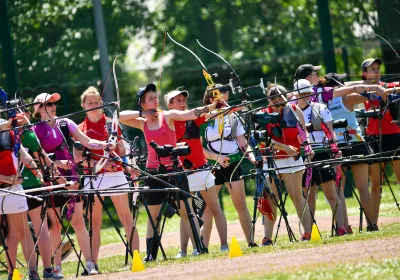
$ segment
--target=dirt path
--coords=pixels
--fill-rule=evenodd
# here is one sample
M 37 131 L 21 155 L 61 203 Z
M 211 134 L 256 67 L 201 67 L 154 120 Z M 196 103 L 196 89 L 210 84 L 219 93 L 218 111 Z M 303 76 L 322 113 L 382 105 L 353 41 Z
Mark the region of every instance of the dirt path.
M 124 245 L 120 243 L 106 245 L 101 247 L 99 259 L 117 255 L 125 255 L 125 250 Z M 162 241 L 163 247 L 179 246 L 179 232 L 174 232 L 172 233 L 164 234 Z M 244 235 L 239 223 L 228 224 L 228 235 L 229 241 L 232 236 L 236 236 L 239 241 L 245 241 Z M 318 217 L 318 226 L 321 231 L 329 231 L 331 227 L 331 217 Z M 400 217 L 379 217 L 379 225 L 394 223 L 400 223 Z M 258 219 L 256 226 L 256 241 L 259 245 L 263 236 L 263 227 L 261 223 L 261 219 Z M 298 223 L 298 218 L 295 216 L 290 216 L 289 219 L 290 226 L 297 237 L 299 236 Z M 211 237 L 210 244 L 219 244 L 220 240 L 217 231 L 214 226 Z M 353 227 L 354 232 L 358 231 L 359 218 L 354 216 L 349 216 L 350 222 Z M 287 231 L 284 223 L 282 222 L 279 234 L 280 238 L 287 240 Z M 140 240 L 140 250 L 145 251 L 145 239 L 143 236 Z M 67 261 L 76 261 L 76 254 L 71 254 L 67 259 Z M 364 225 L 365 227 L 365 220 Z
M 378 239 L 363 241 L 351 242 L 333 245 L 324 245 L 312 248 L 308 248 L 292 250 L 284 250 L 277 252 L 262 254 L 257 254 L 231 259 L 227 258 L 175 265 L 162 266 L 149 269 L 140 273 L 124 272 L 94 276 L 90 277 L 91 280 L 108 279 L 172 279 L 206 279 L 225 278 L 235 276 L 246 273 L 268 274 L 273 272 L 293 270 L 306 266 L 320 265 L 322 264 L 332 266 L 345 263 L 354 262 L 358 262 L 400 257 L 400 237 L 392 237 L 394 238 Z

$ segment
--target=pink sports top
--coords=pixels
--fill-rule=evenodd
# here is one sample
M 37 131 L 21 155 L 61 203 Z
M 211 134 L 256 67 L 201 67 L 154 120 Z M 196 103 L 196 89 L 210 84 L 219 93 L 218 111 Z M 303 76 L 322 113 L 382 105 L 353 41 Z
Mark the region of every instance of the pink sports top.
M 147 125 L 147 122 L 145 122 L 144 129 L 144 133 L 145 139 L 147 146 L 148 156 L 146 166 L 146 168 L 159 168 L 160 163 L 166 166 L 172 165 L 174 163 L 168 158 L 170 157 L 165 157 L 159 158 L 156 153 L 154 148 L 150 146 L 150 142 L 153 141 L 160 146 L 167 145 L 171 145 L 175 148 L 177 143 L 176 138 L 176 132 L 170 128 L 164 118 L 163 113 L 160 113 L 159 117 L 161 121 L 161 127 L 155 130 L 150 130 Z M 181 166 L 181 162 L 179 162 L 179 166 Z

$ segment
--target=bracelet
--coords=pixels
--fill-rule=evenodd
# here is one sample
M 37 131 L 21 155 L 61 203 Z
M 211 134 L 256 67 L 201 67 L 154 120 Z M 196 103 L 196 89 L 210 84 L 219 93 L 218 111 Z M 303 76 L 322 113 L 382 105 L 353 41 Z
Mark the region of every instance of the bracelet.
M 139 117 L 142 117 L 142 111 L 139 111 Z

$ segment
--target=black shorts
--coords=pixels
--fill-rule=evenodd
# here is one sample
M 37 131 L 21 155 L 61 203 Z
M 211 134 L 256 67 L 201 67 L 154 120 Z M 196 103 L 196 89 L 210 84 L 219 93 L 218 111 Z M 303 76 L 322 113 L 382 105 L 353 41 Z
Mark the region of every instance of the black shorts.
M 218 170 L 213 171 L 213 175 L 215 176 L 215 185 L 221 185 L 225 183 L 226 182 L 230 182 L 230 178 L 232 177 L 232 181 L 231 182 L 233 182 L 241 180 L 239 176 L 242 176 L 242 166 L 238 166 L 238 162 L 230 164 L 227 168 L 222 168 Z M 236 168 L 235 173 L 232 175 L 234 176 L 230 175 L 232 174 L 235 168 Z
M 350 147 L 345 144 L 339 144 L 338 146 L 342 153 L 342 157 L 347 157 L 359 155 L 364 156 L 368 156 L 372 154 L 372 149 L 368 146 L 366 142 L 350 142 Z M 359 164 L 373 164 L 374 162 L 372 159 L 370 160 L 360 160 L 359 162 L 345 163 L 342 164 L 343 167 L 348 167 L 352 165 Z
M 28 210 L 29 211 L 42 206 L 45 200 L 44 200 L 41 202 L 37 200 L 31 198 L 27 198 Z M 45 192 L 41 191 L 37 191 L 35 192 L 30 192 L 29 195 L 34 196 L 41 195 Z M 34 187 L 28 189 L 32 189 L 41 187 L 40 185 L 35 187 Z
M 182 175 L 160 177 L 158 178 L 177 187 L 184 191 L 189 192 L 189 185 L 188 180 L 186 174 L 180 174 Z M 146 201 L 148 205 L 157 205 L 161 204 L 166 198 L 169 193 L 167 192 L 145 192 L 144 196 Z M 151 189 L 161 189 L 168 188 L 168 186 L 154 179 L 149 178 L 145 180 L 144 184 Z M 176 194 L 180 194 L 178 197 L 180 201 L 184 195 L 177 193 L 173 192 L 175 193 L 170 193 L 173 200 L 177 198 Z M 148 173 L 155 175 L 161 174 L 156 171 L 152 170 L 147 170 Z M 171 173 L 174 171 L 169 171 L 161 173 L 164 174 Z M 184 171 L 180 167 L 177 171 Z
M 382 152 L 386 153 L 380 156 L 382 157 L 389 157 L 396 155 L 400 155 L 400 134 L 385 134 L 387 135 L 382 135 Z M 377 135 L 368 135 L 366 138 L 369 145 L 372 149 L 374 154 L 375 153 L 379 153 L 379 136 Z M 391 160 L 390 158 L 388 159 L 383 159 L 382 162 L 390 162 Z M 379 159 L 376 159 L 375 162 L 379 162 Z
M 53 207 L 55 208 L 62 207 L 73 197 L 71 196 L 53 195 L 51 196 L 47 196 L 46 198 L 48 202 L 48 207 Z M 81 202 L 80 196 L 77 196 L 76 199 L 76 203 Z
M 314 166 L 312 172 L 312 178 L 310 184 L 311 186 L 316 185 L 320 185 L 323 183 L 328 182 L 332 180 L 335 180 L 336 174 L 334 167 L 328 166 L 330 167 L 322 166 Z M 329 152 L 325 151 L 321 151 L 323 152 L 316 153 L 313 158 L 312 161 L 313 162 L 331 159 L 332 158 Z M 306 172 L 304 172 L 303 177 L 303 187 L 307 187 L 305 186 L 306 180 Z

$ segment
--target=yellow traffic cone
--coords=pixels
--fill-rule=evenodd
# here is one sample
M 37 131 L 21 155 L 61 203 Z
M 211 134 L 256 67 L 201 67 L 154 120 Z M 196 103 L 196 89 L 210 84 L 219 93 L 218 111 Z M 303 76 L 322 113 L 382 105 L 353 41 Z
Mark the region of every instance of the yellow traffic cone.
M 132 272 L 139 272 L 145 270 L 145 268 L 143 264 L 142 260 L 138 251 L 136 250 L 134 250 L 134 252 L 132 264 Z
M 317 242 L 322 240 L 320 234 L 316 225 L 317 224 L 313 224 L 312 228 L 311 237 L 311 242 Z
M 13 271 L 12 280 L 22 280 L 22 278 L 18 270 L 18 269 L 15 268 Z
M 235 236 L 234 237 L 233 235 L 232 240 L 230 247 L 229 256 L 231 258 L 235 257 L 239 257 L 243 255 L 238 242 Z

